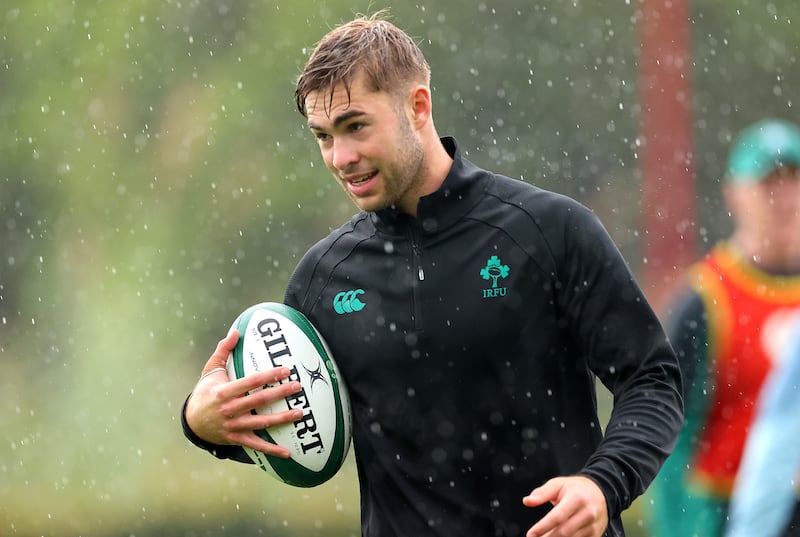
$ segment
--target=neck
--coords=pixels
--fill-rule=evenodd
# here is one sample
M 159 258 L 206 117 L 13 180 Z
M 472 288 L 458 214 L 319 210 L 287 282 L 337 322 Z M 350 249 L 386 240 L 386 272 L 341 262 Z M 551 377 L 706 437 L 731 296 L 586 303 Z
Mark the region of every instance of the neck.
M 436 191 L 441 187 L 449 172 L 452 166 L 453 160 L 444 147 L 435 131 L 434 131 L 423 140 L 423 146 L 430 149 L 425 152 L 422 173 L 425 178 L 418 193 L 413 202 L 413 206 L 407 207 L 400 208 L 416 218 L 419 199 Z
M 768 238 L 748 240 L 744 235 L 736 234 L 731 237 L 730 242 L 747 262 L 766 272 L 780 274 L 794 273 L 800 269 L 800 248 L 793 244 L 785 245 L 779 244 Z
M 428 172 L 431 179 L 429 182 L 430 190 L 424 194 L 429 194 L 439 189 L 449 173 L 452 167 L 453 159 L 442 144 L 438 135 L 434 132 L 429 146 L 435 148 L 426 156 L 429 160 Z

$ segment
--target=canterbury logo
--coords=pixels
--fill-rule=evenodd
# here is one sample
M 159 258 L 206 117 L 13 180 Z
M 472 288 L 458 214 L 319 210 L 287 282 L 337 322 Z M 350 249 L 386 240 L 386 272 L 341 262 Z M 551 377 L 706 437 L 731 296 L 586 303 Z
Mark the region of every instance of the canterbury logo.
M 360 311 L 367 305 L 357 297 L 365 293 L 364 289 L 356 289 L 338 293 L 334 298 L 333 303 L 334 310 L 339 314 L 351 313 Z

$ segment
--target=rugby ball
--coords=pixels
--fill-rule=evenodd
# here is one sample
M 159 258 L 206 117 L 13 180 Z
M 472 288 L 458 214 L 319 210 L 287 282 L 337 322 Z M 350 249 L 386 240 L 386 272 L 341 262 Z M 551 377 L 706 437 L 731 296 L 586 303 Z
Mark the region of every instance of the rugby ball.
M 227 361 L 228 379 L 237 379 L 276 367 L 286 366 L 292 374 L 281 382 L 300 381 L 301 392 L 252 411 L 261 414 L 269 414 L 291 409 L 302 409 L 303 417 L 292 423 L 278 425 L 254 432 L 265 440 L 289 449 L 292 455 L 287 459 L 271 456 L 244 446 L 249 458 L 268 474 L 289 485 L 300 487 L 313 487 L 327 481 L 337 473 L 346 457 L 351 441 L 351 419 L 348 395 L 330 351 L 321 335 L 302 313 L 281 303 L 266 302 L 251 306 L 238 316 L 233 325 L 240 333 L 239 341 Z

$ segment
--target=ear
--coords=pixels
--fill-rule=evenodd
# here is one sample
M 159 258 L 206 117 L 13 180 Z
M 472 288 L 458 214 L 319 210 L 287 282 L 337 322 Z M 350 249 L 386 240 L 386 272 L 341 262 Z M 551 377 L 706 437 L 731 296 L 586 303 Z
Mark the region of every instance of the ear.
M 410 119 L 417 129 L 422 128 L 431 118 L 432 109 L 431 94 L 430 89 L 424 85 L 417 85 L 412 88 L 409 93 L 410 113 Z

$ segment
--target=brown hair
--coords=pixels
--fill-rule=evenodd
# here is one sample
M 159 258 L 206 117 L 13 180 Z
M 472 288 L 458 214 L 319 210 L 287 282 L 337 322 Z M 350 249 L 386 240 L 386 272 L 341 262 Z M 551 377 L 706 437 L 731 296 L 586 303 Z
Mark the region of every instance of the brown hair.
M 362 73 L 366 76 L 366 84 L 374 91 L 401 92 L 413 82 L 430 84 L 430 68 L 420 49 L 410 36 L 385 19 L 388 11 L 382 10 L 370 16 L 360 15 L 353 20 L 335 28 L 323 37 L 316 46 L 296 83 L 295 99 L 298 110 L 303 116 L 307 115 L 305 99 L 314 91 L 327 92 L 327 100 L 324 104 L 324 110 L 329 113 L 334 91 L 338 84 L 343 84 L 349 98 L 351 86 L 356 77 Z

